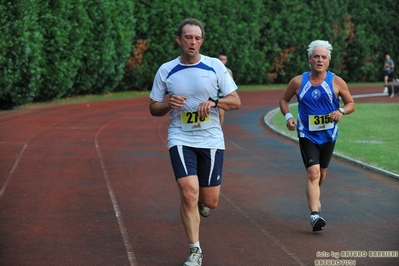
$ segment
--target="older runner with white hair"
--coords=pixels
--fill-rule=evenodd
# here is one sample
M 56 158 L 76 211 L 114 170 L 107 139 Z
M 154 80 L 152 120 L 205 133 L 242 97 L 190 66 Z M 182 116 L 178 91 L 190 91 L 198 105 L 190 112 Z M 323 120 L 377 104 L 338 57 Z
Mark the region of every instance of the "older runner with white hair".
M 307 199 L 310 212 L 310 221 L 313 231 L 319 231 L 323 229 L 327 222 L 320 216 L 320 187 L 326 178 L 326 174 L 334 149 L 336 141 L 338 137 L 338 123 L 343 117 L 355 111 L 355 104 L 345 81 L 340 77 L 328 70 L 329 65 L 331 58 L 332 46 L 328 41 L 322 40 L 315 40 L 308 45 L 308 55 L 310 71 L 304 73 L 295 77 L 290 81 L 279 102 L 280 109 L 285 118 L 287 125 L 287 129 L 292 131 L 297 130 L 301 155 L 307 172 L 306 191 Z M 295 95 L 298 100 L 298 116 L 297 121 L 290 112 L 289 102 Z M 342 98 L 343 106 L 340 106 L 340 97 Z

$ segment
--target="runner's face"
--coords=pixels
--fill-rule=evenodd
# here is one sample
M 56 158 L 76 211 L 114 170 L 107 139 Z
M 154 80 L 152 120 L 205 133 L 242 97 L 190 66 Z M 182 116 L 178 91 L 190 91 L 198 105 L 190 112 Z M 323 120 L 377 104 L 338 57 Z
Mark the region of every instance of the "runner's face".
M 224 62 L 222 63 L 225 64 L 227 63 L 227 56 L 221 55 L 219 57 L 220 61 Z
M 316 47 L 313 52 L 313 53 L 309 59 L 309 63 L 312 71 L 321 72 L 323 72 L 327 70 L 329 65 L 330 59 L 329 61 L 328 55 L 328 51 L 326 48 L 322 47 Z
M 202 33 L 200 27 L 193 25 L 191 25 L 187 24 L 187 25 L 183 27 L 182 33 L 182 37 L 177 36 L 176 39 L 182 50 L 183 54 L 184 57 L 189 58 L 195 58 L 199 53 L 200 48 L 203 42 Z

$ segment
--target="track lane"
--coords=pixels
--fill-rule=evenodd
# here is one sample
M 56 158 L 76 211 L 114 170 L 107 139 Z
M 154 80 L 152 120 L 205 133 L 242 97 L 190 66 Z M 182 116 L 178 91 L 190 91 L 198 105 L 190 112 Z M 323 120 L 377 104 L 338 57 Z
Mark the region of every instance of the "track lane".
M 67 105 L 13 113 L 0 115 L 0 147 L 8 146 L 0 152 L 0 178 L 3 182 L 15 162 L 14 154 L 37 130 L 44 129 L 32 139 L 19 163 L 0 204 L 2 223 L 0 227 L 0 265 L 22 265 L 27 261 L 32 265 L 131 265 L 104 177 L 104 166 L 112 187 L 133 253 L 135 265 L 181 265 L 187 256 L 187 245 L 179 215 L 178 192 L 173 176 L 166 147 L 167 117 L 150 117 L 148 110 L 148 98 Z M 331 164 L 326 182 L 322 189 L 323 214 L 328 222 L 325 230 L 315 234 L 311 232 L 305 195 L 305 175 L 297 144 L 278 135 L 263 124 L 263 114 L 276 107 L 281 91 L 241 92 L 243 108 L 226 114 L 225 134 L 227 147 L 220 204 L 209 218 L 201 220 L 201 242 L 204 252 L 204 265 L 314 265 L 318 251 L 337 252 L 352 250 L 399 250 L 398 210 L 399 188 L 398 181 L 334 158 Z M 399 263 L 398 258 L 348 258 L 356 260 L 357 265 L 394 265 Z M 383 97 L 374 100 L 397 100 Z

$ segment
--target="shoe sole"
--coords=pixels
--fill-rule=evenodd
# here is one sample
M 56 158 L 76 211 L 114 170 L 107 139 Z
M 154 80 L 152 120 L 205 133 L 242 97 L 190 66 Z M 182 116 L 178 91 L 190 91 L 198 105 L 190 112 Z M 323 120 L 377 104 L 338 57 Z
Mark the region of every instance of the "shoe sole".
M 204 215 L 200 213 L 202 217 L 206 218 L 210 215 L 208 214 L 209 215 Z
M 205 218 L 209 216 L 210 212 L 210 208 L 208 207 L 207 207 L 201 203 L 199 201 L 198 206 L 200 215 Z M 200 205 L 202 205 L 202 211 L 200 206 Z M 205 209 L 207 210 L 204 210 Z
M 318 219 L 318 220 L 313 226 L 313 232 L 319 231 L 323 230 L 323 229 L 326 224 L 326 222 L 322 219 Z
M 202 217 L 207 218 L 209 216 L 210 212 L 209 209 L 207 213 L 208 214 L 203 214 L 200 210 L 199 212 Z

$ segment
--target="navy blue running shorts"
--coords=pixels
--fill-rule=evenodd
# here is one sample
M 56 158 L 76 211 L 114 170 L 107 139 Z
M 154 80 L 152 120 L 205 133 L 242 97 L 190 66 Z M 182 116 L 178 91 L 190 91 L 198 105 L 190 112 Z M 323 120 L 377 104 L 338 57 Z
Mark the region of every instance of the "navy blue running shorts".
M 335 141 L 333 142 L 329 142 L 322 144 L 315 144 L 307 138 L 299 138 L 299 143 L 302 159 L 305 166 L 307 168 L 314 165 L 319 164 L 321 168 L 328 168 L 334 149 L 335 145 Z
M 222 171 L 224 154 L 224 150 L 216 149 L 195 148 L 186 146 L 177 145 L 170 148 L 169 151 L 170 157 L 176 180 L 180 178 L 193 175 L 197 175 L 198 177 L 200 187 L 209 187 L 221 185 L 222 175 Z

